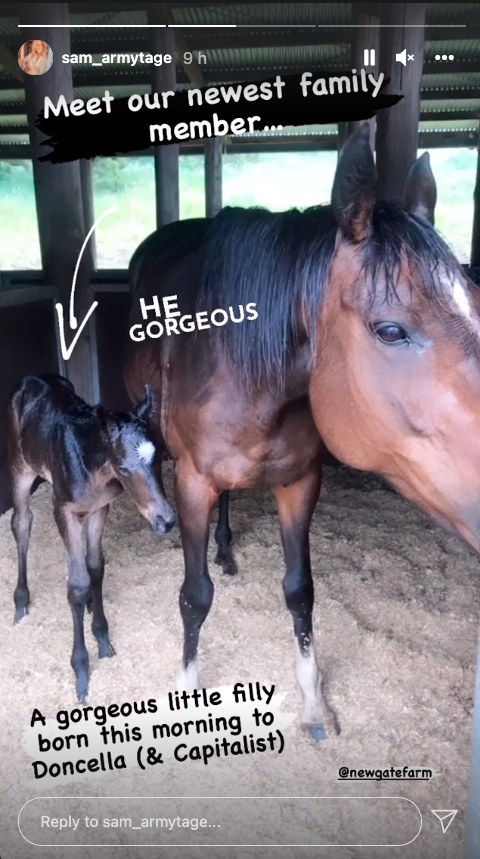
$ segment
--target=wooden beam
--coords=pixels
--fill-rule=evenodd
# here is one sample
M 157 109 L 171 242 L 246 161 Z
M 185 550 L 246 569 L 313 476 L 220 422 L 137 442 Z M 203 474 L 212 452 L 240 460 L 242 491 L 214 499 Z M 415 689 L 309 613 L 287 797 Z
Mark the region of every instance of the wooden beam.
M 26 105 L 24 101 L 20 101 L 15 103 L 5 103 L 3 104 L 0 100 L 0 114 L 3 116 L 26 116 Z
M 471 259 L 471 266 L 480 266 L 480 143 L 479 141 L 477 160 L 477 165 L 476 182 L 473 195 L 474 201 L 474 210 L 472 234 Z
M 348 122 L 339 122 L 337 126 L 337 144 L 338 156 L 340 156 L 340 153 L 349 135 Z
M 56 61 L 46 75 L 36 76 L 25 75 L 25 91 L 31 148 L 33 156 L 33 170 L 42 265 L 46 278 L 56 289 L 64 310 L 67 347 L 72 337 L 69 322 L 69 302 L 73 276 L 85 234 L 79 161 L 57 164 L 39 161 L 38 157 L 45 154 L 45 148 L 40 145 L 45 136 L 35 127 L 36 118 L 44 106 L 44 99 L 48 95 L 55 103 L 62 94 L 69 103 L 73 98 L 72 66 Z M 92 405 L 99 397 L 98 366 L 96 360 L 95 320 L 91 319 L 83 331 L 69 360 L 64 362 L 59 351 L 58 356 L 59 371 L 71 380 L 80 396 Z M 39 25 L 30 30 L 26 28 L 21 31 L 24 40 L 41 38 L 48 43 L 57 59 L 64 53 L 70 54 L 70 36 L 68 27 L 49 27 L 48 24 L 69 24 L 68 5 L 64 2 L 21 5 L 21 23 L 34 23 Z M 93 295 L 89 287 L 87 260 L 84 256 L 78 270 L 75 299 L 75 314 L 80 325 L 93 300 Z M 57 322 L 55 328 L 58 334 Z
M 341 74 L 348 73 L 352 67 L 349 55 L 344 54 L 321 64 L 317 63 L 290 64 L 286 66 L 273 65 L 269 68 L 262 67 L 254 68 L 206 68 L 201 71 L 203 81 L 202 86 L 236 82 L 255 81 L 262 81 L 277 74 L 299 74 L 306 70 L 319 75 L 325 72 Z M 127 86 L 137 84 L 147 84 L 151 79 L 150 66 L 132 68 L 127 64 L 116 67 L 114 72 L 105 66 L 105 71 L 76 71 L 74 66 L 73 82 L 75 88 Z M 446 96 L 437 96 L 441 98 L 479 98 L 480 89 L 478 85 L 459 82 L 458 86 L 449 86 Z M 18 79 L 3 77 L 0 81 L 0 91 L 11 90 L 21 90 L 24 86 Z M 193 72 L 189 72 L 190 66 L 179 64 L 176 81 L 181 84 L 191 83 Z M 448 70 L 447 64 L 435 63 L 435 68 L 427 72 L 429 76 L 446 74 Z M 423 98 L 426 92 L 438 92 L 433 85 L 425 86 L 421 87 Z M 475 70 L 469 65 L 462 68 L 462 73 L 468 73 Z M 0 100 L 0 115 L 3 109 Z M 11 111 L 15 113 L 16 104 Z M 433 94 L 432 98 L 438 97 Z
M 423 122 L 436 122 L 440 123 L 448 121 L 462 121 L 469 125 L 472 120 L 478 121 L 480 118 L 480 105 L 477 111 L 469 109 L 465 110 L 429 110 L 421 112 L 420 119 Z M 26 124 L 4 125 L 0 125 L 0 137 L 7 136 L 13 134 L 28 134 L 28 125 Z M 0 123 L 2 118 L 2 111 L 0 106 Z M 19 144 L 6 144 L 15 146 Z M 0 158 L 2 149 L 0 145 Z
M 80 169 L 82 200 L 85 234 L 88 234 L 95 221 L 94 206 L 93 169 L 93 161 L 86 159 L 80 159 Z M 84 253 L 87 255 L 89 273 L 96 270 L 97 266 L 96 235 L 95 231 L 90 238 Z
M 205 150 L 205 203 L 206 217 L 211 218 L 215 217 L 222 207 L 222 159 L 223 139 L 214 137 L 205 140 L 204 144 Z
M 236 28 L 222 28 L 174 29 L 186 40 L 191 51 L 210 50 L 279 47 L 336 45 L 349 48 L 355 37 L 356 29 L 350 27 L 330 29 L 323 27 L 270 27 L 266 24 L 263 28 L 257 27 L 250 29 L 244 26 Z M 148 31 L 136 30 L 125 31 L 116 28 L 111 31 L 89 29 L 88 33 L 74 28 L 71 32 L 72 53 L 92 53 L 133 52 L 144 50 L 149 50 Z M 426 63 L 434 62 L 433 55 L 438 52 L 435 43 L 439 41 L 443 43 L 451 41 L 453 47 L 457 40 L 480 40 L 480 26 L 469 26 L 464 29 L 451 29 L 427 27 L 425 34 L 426 48 Z M 4 38 L 4 45 L 14 54 L 18 39 Z M 449 54 L 455 51 L 443 48 L 441 52 Z M 455 63 L 447 63 L 450 71 Z M 435 63 L 441 68 L 441 63 Z
M 478 120 L 480 117 L 480 106 L 478 110 L 444 110 L 422 111 L 420 117 L 420 121 L 433 121 L 437 122 L 450 121 L 461 121 Z
M 381 5 L 381 23 L 388 26 L 381 30 L 380 49 L 380 71 L 392 80 L 385 91 L 391 93 L 402 93 L 404 97 L 395 107 L 379 112 L 377 116 L 376 157 L 379 197 L 389 199 L 400 199 L 405 179 L 409 168 L 417 156 L 420 109 L 421 63 L 409 62 L 404 66 L 394 58 L 408 45 L 408 52 L 418 57 L 423 56 L 424 34 L 422 26 L 425 20 L 425 3 L 390 3 Z
M 17 306 L 43 300 L 54 300 L 57 296 L 55 288 L 51 286 L 47 286 L 43 285 L 39 286 L 19 285 L 5 289 L 3 283 L 0 292 L 0 309 L 13 306 Z
M 179 29 L 175 28 L 175 44 L 177 61 L 178 65 L 182 67 L 190 82 L 196 87 L 203 87 L 206 85 L 202 72 L 198 63 L 194 58 L 190 47 L 184 35 Z M 157 9 L 157 13 L 163 20 L 161 21 L 170 24 L 175 23 L 169 4 L 165 3 L 156 4 Z M 184 53 L 192 53 L 192 62 L 187 64 L 184 60 Z
M 22 135 L 28 135 L 28 125 L 26 124 L 24 125 L 4 125 L 0 126 L 0 136 L 15 135 L 21 134 Z
M 157 228 L 179 220 L 179 144 L 171 144 L 154 147 Z M 150 72 L 153 92 L 176 91 L 176 74 L 175 61 L 161 66 L 154 66 Z M 151 40 L 152 52 L 175 57 L 175 37 L 173 29 L 163 28 L 152 28 L 151 33 Z M 156 7 L 150 6 L 148 12 L 148 20 L 150 24 L 165 23 L 165 11 Z
M 355 21 L 358 25 L 354 36 L 352 56 L 352 67 L 358 71 L 365 67 L 364 58 L 364 50 L 374 51 L 375 59 L 375 64 L 367 66 L 367 71 L 377 77 L 379 68 L 380 39 L 379 18 L 363 11 L 362 7 L 353 6 Z M 372 117 L 369 121 L 370 131 L 370 145 L 373 153 L 375 149 L 376 117 Z M 359 121 L 348 123 L 348 136 L 352 134 L 363 124 Z
M 186 39 L 183 35 L 180 30 L 175 30 L 175 42 L 177 54 L 177 63 L 182 66 L 183 70 L 193 85 L 198 88 L 205 87 L 206 83 L 203 73 L 198 62 L 195 58 L 193 52 Z M 192 57 L 192 63 L 185 62 L 184 57 L 185 53 L 191 53 Z
M 266 152 L 331 151 L 337 150 L 338 132 L 325 135 L 273 135 L 261 138 L 247 138 L 243 136 L 229 138 L 224 143 L 224 153 L 231 154 L 237 152 Z M 475 130 L 449 131 L 419 131 L 419 148 L 473 148 L 476 144 L 478 134 Z M 27 160 L 32 157 L 32 150 L 29 145 L 17 144 L 7 144 L 0 147 L 0 160 Z M 201 139 L 184 143 L 180 147 L 180 155 L 204 155 L 204 144 Z M 123 157 L 154 157 L 154 148 L 128 153 Z

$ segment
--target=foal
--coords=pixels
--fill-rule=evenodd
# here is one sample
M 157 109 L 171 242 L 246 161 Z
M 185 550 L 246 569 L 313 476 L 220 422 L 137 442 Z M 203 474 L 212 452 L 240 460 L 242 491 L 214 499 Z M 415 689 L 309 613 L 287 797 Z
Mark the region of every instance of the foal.
M 76 688 L 79 701 L 86 704 L 88 692 L 88 654 L 85 646 L 83 622 L 85 606 L 93 613 L 92 631 L 98 643 L 100 658 L 114 656 L 103 607 L 102 584 L 104 573 L 102 537 L 111 501 L 125 489 L 130 492 L 140 512 L 158 535 L 166 533 L 173 527 L 176 517 L 153 470 L 155 448 L 148 435 L 148 422 L 152 404 L 149 385 L 146 396 L 130 414 L 109 412 L 100 405 L 91 407 L 76 395 L 72 384 L 61 376 L 25 376 L 10 395 L 7 408 L 9 465 L 12 483 L 13 506 L 12 527 L 18 549 L 18 580 L 14 595 L 16 623 L 26 615 L 29 602 L 27 579 L 27 552 L 33 516 L 30 509 L 30 494 L 35 478 L 40 477 L 52 484 L 54 516 L 65 547 L 68 561 L 68 599 L 73 615 L 74 639 L 71 663 L 76 675 Z M 82 531 L 86 535 L 86 558 L 82 544 Z

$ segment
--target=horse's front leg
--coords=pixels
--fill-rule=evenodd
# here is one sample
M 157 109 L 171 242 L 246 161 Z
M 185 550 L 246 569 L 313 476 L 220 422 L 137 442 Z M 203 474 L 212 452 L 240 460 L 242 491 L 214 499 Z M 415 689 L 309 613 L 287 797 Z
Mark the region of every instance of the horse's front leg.
M 104 612 L 102 590 L 102 586 L 104 575 L 104 559 L 102 547 L 102 537 L 109 510 L 109 504 L 88 515 L 85 523 L 86 539 L 86 562 L 91 584 L 91 609 L 93 613 L 92 631 L 97 641 L 99 658 L 110 657 L 116 654 L 110 642 L 108 624 Z
M 88 688 L 89 662 L 88 653 L 85 646 L 84 631 L 84 615 L 86 603 L 90 596 L 90 579 L 83 551 L 82 540 L 82 520 L 65 505 L 54 501 L 54 514 L 66 551 L 68 563 L 68 585 L 67 589 L 68 601 L 72 612 L 74 636 L 71 664 L 76 676 L 76 687 L 78 699 L 82 704 L 87 704 Z
M 210 484 L 206 479 L 190 468 L 186 468 L 180 463 L 176 465 L 175 478 L 175 492 L 185 565 L 185 575 L 180 594 L 179 604 L 184 627 L 184 643 L 182 667 L 176 679 L 178 690 L 190 692 L 198 687 L 197 655 L 200 630 L 207 616 L 213 601 L 214 587 L 208 571 L 207 554 L 211 513 L 217 497 Z
M 309 527 L 321 486 L 321 468 L 320 464 L 300 480 L 286 487 L 275 487 L 274 492 L 277 497 L 282 541 L 286 566 L 286 574 L 283 581 L 285 600 L 293 619 L 296 642 L 296 677 L 302 691 L 303 701 L 302 721 L 316 741 L 323 739 L 327 736 L 339 733 L 335 718 L 324 700 L 321 687 L 321 676 L 317 664 L 314 647 L 312 623 L 312 615 L 314 600 L 314 589 L 311 571 L 309 541 Z

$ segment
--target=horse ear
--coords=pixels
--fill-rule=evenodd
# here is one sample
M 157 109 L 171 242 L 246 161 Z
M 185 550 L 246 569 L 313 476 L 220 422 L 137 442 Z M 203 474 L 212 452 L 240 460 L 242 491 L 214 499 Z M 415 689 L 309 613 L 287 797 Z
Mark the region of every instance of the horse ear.
M 334 180 L 332 192 L 332 207 L 338 225 L 345 238 L 354 243 L 362 241 L 368 233 L 371 222 L 375 198 L 376 174 L 374 160 L 369 141 L 370 131 L 368 123 L 364 123 L 359 130 L 348 138 L 341 152 Z
M 147 384 L 146 386 L 146 395 L 144 399 L 138 403 L 134 410 L 135 415 L 143 420 L 147 420 L 150 414 L 152 407 L 152 401 L 151 386 Z
M 437 200 L 437 189 L 435 179 L 430 164 L 430 154 L 426 152 L 411 165 L 405 181 L 402 197 L 402 202 L 405 209 L 420 218 L 434 225 L 434 212 Z

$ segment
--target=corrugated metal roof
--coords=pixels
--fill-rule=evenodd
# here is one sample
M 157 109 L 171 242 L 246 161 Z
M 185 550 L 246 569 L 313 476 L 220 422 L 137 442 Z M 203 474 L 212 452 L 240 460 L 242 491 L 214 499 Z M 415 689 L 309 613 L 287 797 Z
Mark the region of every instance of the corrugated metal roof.
M 454 38 L 450 40 L 438 40 L 428 41 L 428 29 L 427 32 L 427 39 L 425 49 L 425 59 L 433 61 L 436 55 L 453 55 L 456 61 L 461 60 L 469 61 L 470 59 L 479 61 L 479 41 L 472 39 L 465 39 L 463 40 Z
M 426 20 L 428 24 L 447 24 L 459 21 L 480 22 L 480 8 L 478 3 L 426 3 Z
M 360 3 L 248 3 L 198 5 L 192 0 L 192 5 L 171 6 L 174 22 L 185 25 L 184 33 L 205 56 L 209 82 L 219 82 L 238 73 L 237 81 L 242 79 L 242 72 L 258 72 L 263 77 L 300 68 L 351 67 L 352 29 L 334 29 L 332 24 L 351 26 Z M 422 121 L 421 128 L 426 131 L 443 129 L 463 131 L 477 128 L 478 123 L 471 113 L 480 114 L 480 99 L 468 97 L 480 93 L 480 39 L 470 38 L 473 27 L 480 28 L 480 3 L 427 3 L 427 25 L 467 24 L 466 30 L 453 29 L 435 30 L 435 39 L 429 39 L 429 26 L 426 30 L 425 57 L 429 71 L 422 78 L 422 112 L 429 112 L 428 121 Z M 148 66 L 139 67 L 83 64 L 73 68 L 76 76 L 75 96 L 81 98 L 102 95 L 107 86 L 117 97 L 149 91 Z M 71 52 L 92 53 L 94 61 L 100 61 L 102 52 L 148 51 L 150 31 L 142 29 L 101 28 L 96 30 L 85 26 L 71 30 Z M 21 126 L 25 115 L 9 114 L 5 105 L 14 110 L 16 105 L 24 109 L 24 91 L 15 79 L 0 68 L 0 126 Z M 146 6 L 137 5 L 129 11 L 100 11 L 71 15 L 72 24 L 144 24 L 148 21 Z M 0 42 L 14 54 L 22 41 L 17 17 L 0 17 Z M 231 23 L 244 24 L 245 28 L 206 31 L 193 25 L 226 25 Z M 454 61 L 436 61 L 436 56 L 454 56 Z M 2 135 L 2 144 L 10 137 L 23 139 L 24 135 Z M 371 10 L 378 9 L 383 4 L 371 4 Z M 204 33 L 206 48 L 201 47 Z M 429 115 L 438 111 L 438 119 Z M 449 114 L 455 113 L 455 119 L 448 119 Z M 96 85 L 89 86 L 90 77 Z
M 280 47 L 246 48 L 242 49 L 232 48 L 205 51 L 207 59 L 206 67 L 216 69 L 239 69 L 280 70 L 289 66 L 294 66 L 314 64 L 317 66 L 323 63 L 330 65 L 332 61 L 337 62 L 344 68 L 349 67 L 350 57 L 350 45 L 320 45 Z
M 321 24 L 325 22 L 343 24 L 348 24 L 351 20 L 351 4 L 339 3 L 265 3 L 242 5 L 243 4 L 223 6 L 196 6 L 192 2 L 192 7 L 173 7 L 173 14 L 175 23 L 189 24 L 227 24 L 232 23 L 255 24 Z

